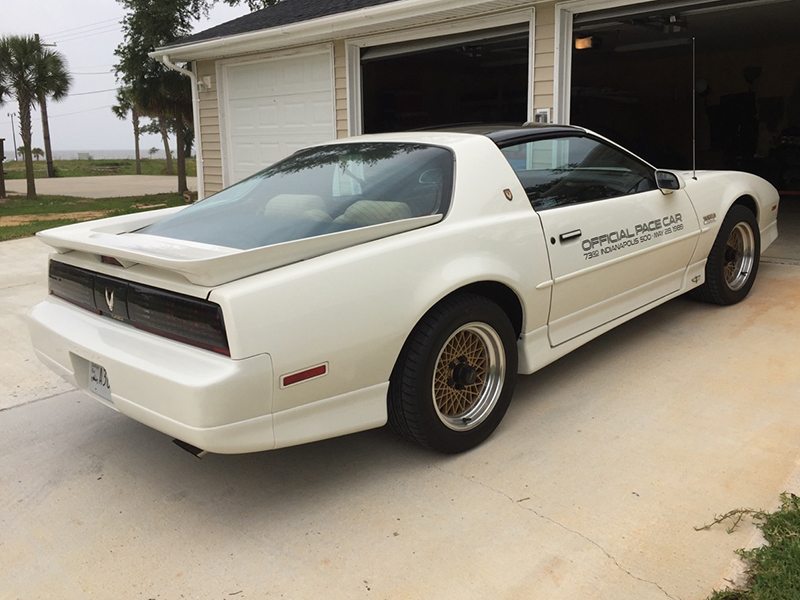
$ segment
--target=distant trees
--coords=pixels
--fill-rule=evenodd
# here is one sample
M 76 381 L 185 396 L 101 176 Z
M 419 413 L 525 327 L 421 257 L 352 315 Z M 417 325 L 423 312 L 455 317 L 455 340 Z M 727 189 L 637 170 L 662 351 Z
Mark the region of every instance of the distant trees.
M 111 107 L 112 112 L 120 119 L 125 120 L 130 112 L 133 126 L 135 142 L 135 171 L 137 175 L 141 175 L 141 167 L 140 148 L 139 144 L 141 132 L 139 120 L 140 116 L 140 109 L 136 102 L 135 95 L 130 87 L 122 87 L 117 89 L 116 98 L 117 104 Z
M 56 177 L 53 160 L 50 137 L 49 123 L 47 111 L 47 98 L 58 102 L 66 97 L 72 83 L 72 78 L 68 71 L 66 60 L 60 53 L 49 48 L 42 46 L 39 55 L 36 70 L 41 78 L 41 83 L 38 90 L 37 97 L 41 113 L 44 147 L 46 158 L 47 177 Z M 34 39 L 39 43 L 38 34 Z
M 123 20 L 124 41 L 117 47 L 115 53 L 119 60 L 115 68 L 121 83 L 132 90 L 135 102 L 141 110 L 141 114 L 153 118 L 165 144 L 165 151 L 170 169 L 170 153 L 168 145 L 169 120 L 173 120 L 176 139 L 178 186 L 180 194 L 187 191 L 186 174 L 186 130 L 193 128 L 192 113 L 192 97 L 189 78 L 150 58 L 148 54 L 155 49 L 190 34 L 194 20 L 207 15 L 210 8 L 218 0 L 116 0 L 128 11 Z M 245 3 L 252 11 L 273 4 L 278 0 L 223 0 L 231 6 Z
M 166 117 L 158 116 L 142 127 L 142 132 L 157 135 L 161 135 L 166 159 L 165 168 L 166 174 L 170 175 L 174 174 L 172 153 L 170 149 L 169 138 L 169 128 Z
M 19 127 L 26 170 L 27 190 L 27 197 L 31 199 L 36 198 L 32 149 L 31 110 L 37 102 L 46 106 L 46 98 L 51 97 L 57 99 L 62 98 L 66 95 L 71 82 L 66 71 L 66 62 L 60 54 L 43 47 L 39 39 L 33 36 L 21 36 L 11 35 L 0 37 L 0 104 L 4 103 L 13 96 L 18 103 Z M 46 148 L 49 143 L 49 131 L 45 139 Z M 43 114 L 43 125 L 47 116 Z
M 133 91 L 135 101 L 145 114 L 155 119 L 165 144 L 168 172 L 172 171 L 168 145 L 166 119 L 170 117 L 183 121 L 185 115 L 192 113 L 190 79 L 147 56 L 156 48 L 191 33 L 191 22 L 192 6 L 198 0 L 118 0 L 128 11 L 123 21 L 124 42 L 117 47 L 115 53 L 119 59 L 116 69 L 121 82 Z M 185 158 L 180 147 L 183 140 L 178 139 L 178 192 L 182 193 L 188 190 L 185 168 Z M 182 126 L 177 129 L 179 139 L 182 134 Z
M 33 155 L 36 159 L 37 161 L 41 159 L 41 157 L 45 155 L 45 153 L 41 148 L 35 147 L 31 149 L 32 156 Z

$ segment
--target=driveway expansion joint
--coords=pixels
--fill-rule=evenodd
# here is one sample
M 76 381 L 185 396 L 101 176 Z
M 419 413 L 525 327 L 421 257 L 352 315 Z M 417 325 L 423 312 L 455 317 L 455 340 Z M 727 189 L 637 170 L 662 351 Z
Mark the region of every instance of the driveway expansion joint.
M 760 261 L 761 263 L 775 264 L 791 266 L 800 266 L 800 260 L 793 259 L 789 258 L 780 258 L 762 257 Z
M 524 510 L 531 512 L 538 517 L 555 525 L 570 533 L 574 534 L 588 542 L 601 551 L 608 559 L 612 561 L 617 568 L 635 580 L 654 586 L 659 590 L 668 598 L 672 600 L 680 600 L 680 598 L 672 595 L 668 592 L 657 582 L 639 577 L 621 565 L 618 560 L 597 542 L 578 531 L 573 529 L 546 515 L 539 512 L 533 508 L 524 505 L 523 502 L 531 499 L 529 498 L 524 498 L 520 500 L 516 500 L 501 490 L 496 489 L 480 481 L 460 473 L 450 471 L 434 465 L 434 468 L 445 474 L 462 478 L 470 482 L 478 485 L 494 493 L 507 499 L 514 505 Z
M 43 282 L 37 280 L 37 281 L 28 282 L 28 283 L 17 284 L 6 286 L 0 287 L 0 291 L 16 289 L 35 285 L 39 285 Z
M 0 407 L 0 413 L 27 406 L 36 403 L 51 399 L 59 396 L 64 394 L 71 393 L 78 390 L 76 389 L 57 392 L 53 394 L 39 398 L 34 398 L 21 403 L 10 406 L 4 407 Z

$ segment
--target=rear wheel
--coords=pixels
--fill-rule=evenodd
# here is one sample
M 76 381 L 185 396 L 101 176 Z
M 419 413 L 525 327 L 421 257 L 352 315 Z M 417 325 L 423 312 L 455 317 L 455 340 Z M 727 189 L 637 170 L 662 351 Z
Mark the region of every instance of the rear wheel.
M 495 304 L 480 296 L 463 294 L 446 299 L 430 311 L 415 328 L 405 345 L 391 379 L 389 395 L 389 423 L 397 433 L 428 448 L 447 453 L 456 453 L 470 449 L 485 440 L 500 423 L 508 407 L 513 391 L 517 367 L 516 337 L 507 315 Z
M 705 283 L 691 292 L 693 297 L 708 302 L 724 305 L 737 303 L 746 297 L 753 285 L 758 271 L 760 255 L 760 236 L 757 222 L 753 213 L 744 206 L 736 205 L 731 207 L 722 224 L 707 261 Z

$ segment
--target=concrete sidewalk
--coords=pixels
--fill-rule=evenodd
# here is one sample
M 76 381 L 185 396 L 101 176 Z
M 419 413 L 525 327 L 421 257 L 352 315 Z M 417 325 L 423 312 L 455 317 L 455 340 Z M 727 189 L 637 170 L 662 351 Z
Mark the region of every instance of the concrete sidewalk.
M 70 390 L 75 389 L 47 368 L 34 356 L 24 319 L 28 310 L 47 295 L 47 272 L 48 258 L 51 248 L 32 237 L 0 243 L 0 332 L 3 342 L 0 346 L 0 410 Z
M 35 183 L 37 194 L 74 196 L 91 198 L 122 197 L 138 195 L 177 192 L 177 176 L 125 175 L 108 175 L 91 177 L 64 177 L 49 179 L 36 179 Z M 6 180 L 6 187 L 7 191 L 21 194 L 25 194 L 27 190 L 26 180 Z M 197 177 L 187 177 L 187 184 L 190 190 L 197 191 Z
M 798 491 L 793 475 L 800 452 L 800 371 L 796 356 L 800 326 L 800 266 L 763 264 L 751 296 L 736 306 L 721 308 L 678 298 L 622 326 L 533 375 L 521 378 L 506 419 L 487 443 L 461 456 L 438 456 L 406 443 L 384 429 L 303 446 L 253 455 L 192 457 L 172 444 L 168 437 L 126 418 L 76 392 L 37 363 L 21 315 L 45 294 L 46 247 L 31 239 L 0 243 L 0 324 L 5 341 L 0 366 L 4 410 L 0 410 L 0 598 L 18 598 L 292 598 L 632 600 L 700 600 L 724 585 L 738 548 L 748 544 L 755 529 L 747 523 L 729 535 L 723 527 L 697 532 L 716 515 L 737 507 L 772 508 L 783 490 Z

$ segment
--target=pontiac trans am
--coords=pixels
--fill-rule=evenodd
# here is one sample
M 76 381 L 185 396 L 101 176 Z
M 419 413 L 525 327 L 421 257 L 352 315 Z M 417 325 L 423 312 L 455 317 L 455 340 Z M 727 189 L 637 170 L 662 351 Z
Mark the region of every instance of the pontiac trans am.
M 29 312 L 29 327 L 37 355 L 48 366 L 98 401 L 196 448 L 219 453 L 242 453 L 295 445 L 390 424 L 401 435 L 428 448 L 454 454 L 483 442 L 500 423 L 511 399 L 517 374 L 530 374 L 617 325 L 683 293 L 723 306 L 741 301 L 754 285 L 761 251 L 777 238 L 778 193 L 767 181 L 741 172 L 682 173 L 657 169 L 612 142 L 583 128 L 550 125 L 454 132 L 399 133 L 357 137 L 303 149 L 259 173 L 193 205 L 76 224 L 39 233 L 40 239 L 54 249 L 49 262 L 49 296 Z

